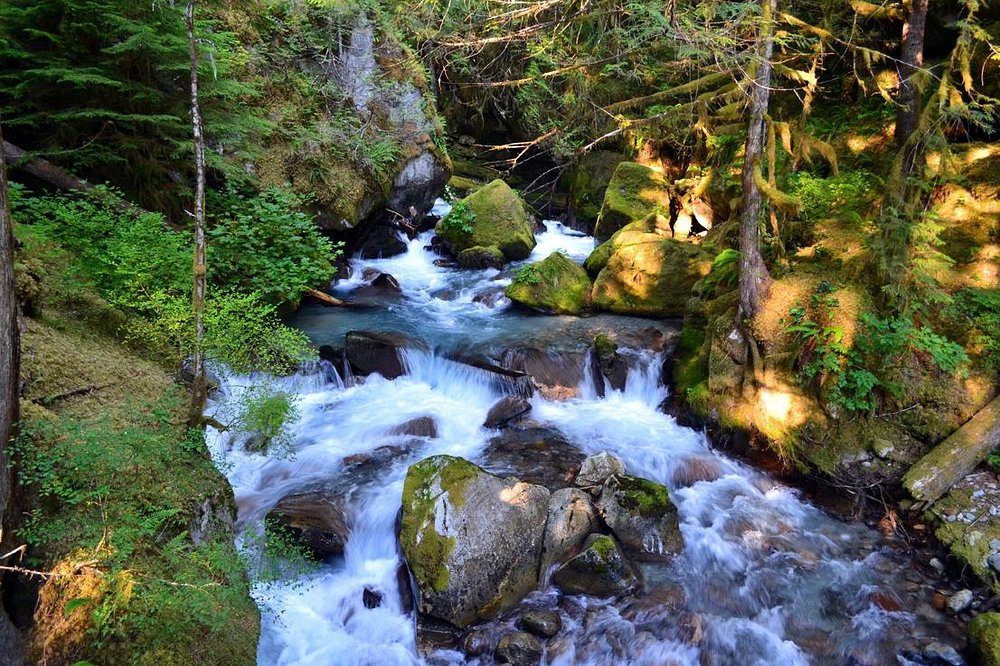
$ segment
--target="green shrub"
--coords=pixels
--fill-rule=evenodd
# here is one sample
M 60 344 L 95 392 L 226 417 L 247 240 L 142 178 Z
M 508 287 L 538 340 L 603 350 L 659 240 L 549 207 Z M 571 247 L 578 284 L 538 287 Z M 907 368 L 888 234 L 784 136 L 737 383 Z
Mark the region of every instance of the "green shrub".
M 809 222 L 830 218 L 860 220 L 863 214 L 876 198 L 879 185 L 877 177 L 867 171 L 846 171 L 837 176 L 819 177 L 803 170 L 790 175 L 789 193 L 802 201 L 803 205 L 801 217 Z
M 970 289 L 958 292 L 947 312 L 950 317 L 957 320 L 968 331 L 972 343 L 980 347 L 980 358 L 986 366 L 995 370 L 1000 369 L 1000 290 L 990 289 Z
M 460 200 L 452 203 L 452 208 L 442 221 L 442 228 L 448 232 L 459 232 L 466 235 L 472 234 L 474 229 L 472 225 L 475 221 L 476 217 L 475 213 L 471 210 L 466 202 Z

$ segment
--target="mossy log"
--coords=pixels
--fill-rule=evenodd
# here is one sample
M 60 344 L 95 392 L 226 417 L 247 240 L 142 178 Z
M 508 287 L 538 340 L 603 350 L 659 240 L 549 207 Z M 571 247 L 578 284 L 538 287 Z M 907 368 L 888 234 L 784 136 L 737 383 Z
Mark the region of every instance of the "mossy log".
M 996 398 L 965 424 L 913 465 L 903 479 L 903 485 L 917 500 L 932 503 L 945 494 L 953 484 L 970 472 L 1000 443 L 1000 398 Z

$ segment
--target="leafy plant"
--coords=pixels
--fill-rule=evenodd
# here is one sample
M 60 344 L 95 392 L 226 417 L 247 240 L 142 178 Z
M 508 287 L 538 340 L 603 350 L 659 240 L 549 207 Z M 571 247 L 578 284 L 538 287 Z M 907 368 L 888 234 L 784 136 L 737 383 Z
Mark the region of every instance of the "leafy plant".
M 289 426 L 298 419 L 299 413 L 293 396 L 268 382 L 258 382 L 249 387 L 240 397 L 236 416 L 229 425 L 230 429 L 247 433 L 249 437 L 245 446 L 250 450 L 272 456 L 288 458 L 294 454 L 292 433 Z
M 737 283 L 738 277 L 740 252 L 733 249 L 724 249 L 714 257 L 710 273 L 703 280 L 703 290 L 709 293 L 717 293 L 719 288 L 726 289 L 732 288 Z
M 536 264 L 528 264 L 521 267 L 515 275 L 513 281 L 518 284 L 535 285 L 542 283 L 542 276 Z
M 450 211 L 442 221 L 442 227 L 445 232 L 456 233 L 467 235 L 472 234 L 474 230 L 473 225 L 476 219 L 476 215 L 464 201 L 459 200 L 454 202 Z
M 790 194 L 800 199 L 803 205 L 801 217 L 810 222 L 829 218 L 848 219 L 859 221 L 877 197 L 879 184 L 878 178 L 868 171 L 859 170 L 844 172 L 837 176 L 820 177 L 806 171 L 800 171 L 789 175 Z

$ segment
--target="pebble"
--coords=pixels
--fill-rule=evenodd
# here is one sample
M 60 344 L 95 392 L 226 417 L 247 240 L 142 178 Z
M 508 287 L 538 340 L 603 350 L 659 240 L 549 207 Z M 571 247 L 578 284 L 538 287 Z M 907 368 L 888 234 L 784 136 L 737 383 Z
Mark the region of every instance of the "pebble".
M 973 599 L 973 591 L 966 589 L 964 589 L 957 592 L 948 600 L 947 607 L 950 613 L 957 614 L 963 612 L 971 606 Z
M 526 612 L 519 622 L 520 627 L 533 634 L 545 638 L 550 638 L 556 635 L 562 629 L 562 622 L 559 614 L 553 611 L 536 610 Z
M 944 611 L 947 606 L 947 599 L 946 595 L 939 591 L 935 591 L 932 596 L 931 604 L 934 608 L 939 611 Z
M 939 642 L 934 642 L 929 645 L 923 650 L 923 654 L 929 663 L 942 666 L 965 666 L 966 662 L 956 649 L 952 647 Z
M 989 542 L 989 546 L 991 550 L 996 551 L 1000 551 L 1000 539 L 993 539 Z
M 1000 553 L 996 553 L 987 558 L 987 563 L 990 568 L 999 573 L 1000 573 Z
M 945 571 L 945 567 L 941 560 L 935 557 L 929 561 L 929 565 L 938 575 L 942 575 Z

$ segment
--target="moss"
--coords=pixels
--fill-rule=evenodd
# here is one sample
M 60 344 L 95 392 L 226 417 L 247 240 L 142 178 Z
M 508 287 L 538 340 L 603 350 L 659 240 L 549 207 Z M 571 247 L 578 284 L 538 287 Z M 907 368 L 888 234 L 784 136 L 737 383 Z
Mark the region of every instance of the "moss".
M 643 478 L 626 475 L 616 476 L 617 488 L 622 494 L 621 504 L 627 509 L 635 511 L 644 516 L 658 516 L 673 510 L 672 505 L 667 487 Z
M 584 268 L 590 277 L 596 277 L 607 264 L 613 250 L 613 246 L 609 240 L 597 246 L 584 262 Z
M 526 259 L 535 245 L 532 221 L 523 201 L 507 184 L 498 179 L 479 189 L 460 201 L 464 205 L 457 210 L 454 209 L 437 224 L 435 231 L 453 253 L 458 254 L 463 250 L 478 246 L 497 248 L 508 261 Z M 459 214 L 463 218 L 456 224 L 456 218 Z
M 505 293 L 511 300 L 539 310 L 561 314 L 580 314 L 589 307 L 591 286 L 589 277 L 581 267 L 563 254 L 556 251 L 540 262 L 523 267 Z
M 618 346 L 610 337 L 603 333 L 597 335 L 594 340 L 594 346 L 597 353 L 601 358 L 607 358 L 612 356 L 617 352 Z
M 653 213 L 669 214 L 670 195 L 669 187 L 662 174 L 646 166 L 632 162 L 621 162 L 617 166 L 605 193 L 600 214 L 595 227 L 595 237 L 602 242 L 608 239 L 620 229 L 633 222 L 639 221 Z
M 605 535 L 601 535 L 594 539 L 588 549 L 596 554 L 602 563 L 608 562 L 617 552 L 617 547 L 613 539 L 609 536 Z
M 447 562 L 454 548 L 456 541 L 454 537 L 439 534 L 435 528 L 435 508 L 441 495 L 447 495 L 447 501 L 456 509 L 463 506 L 465 489 L 469 481 L 481 472 L 478 467 L 460 458 L 449 456 L 435 456 L 421 461 L 409 467 L 404 483 L 400 533 L 400 543 L 405 557 L 419 586 L 424 589 L 432 589 L 440 592 L 446 589 L 450 578 Z
M 969 651 L 977 657 L 981 666 L 1000 666 L 1000 613 L 982 613 L 973 619 L 968 628 L 968 639 Z
M 458 263 L 461 267 L 475 269 L 494 268 L 501 269 L 505 262 L 505 258 L 502 252 L 498 249 L 494 247 L 486 247 L 476 246 L 463 250 L 457 254 L 457 259 Z

